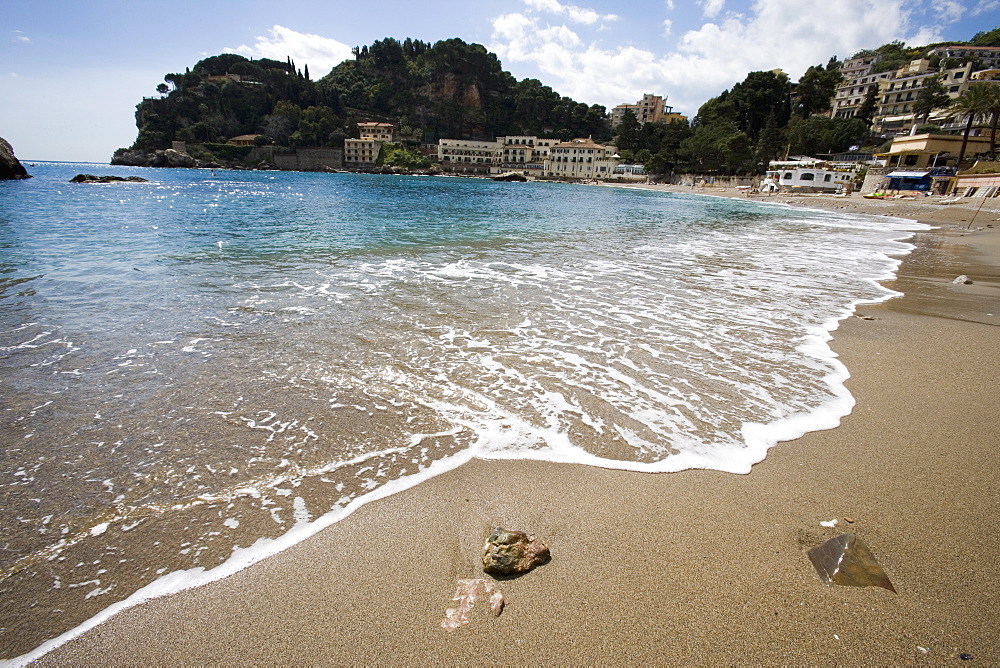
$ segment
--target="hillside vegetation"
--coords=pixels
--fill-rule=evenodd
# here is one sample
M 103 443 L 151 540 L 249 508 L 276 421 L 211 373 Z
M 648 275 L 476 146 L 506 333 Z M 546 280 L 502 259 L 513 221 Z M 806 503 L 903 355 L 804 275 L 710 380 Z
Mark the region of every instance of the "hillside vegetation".
M 131 150 L 146 152 L 169 148 L 173 140 L 207 144 L 246 134 L 261 134 L 257 142 L 293 147 L 340 147 L 346 137 L 356 136 L 358 120 L 378 120 L 395 123 L 403 137 L 414 143 L 432 143 L 441 138 L 488 139 L 510 134 L 526 134 L 565 139 L 587 135 L 603 142 L 611 138 L 605 107 L 575 102 L 533 79 L 516 80 L 485 47 L 455 39 L 431 43 L 387 38 L 355 50 L 355 59 L 340 64 L 317 82 L 310 81 L 308 69 L 298 71 L 292 61 L 252 60 L 236 54 L 223 54 L 202 60 L 182 74 L 167 74 L 157 89 L 161 97 L 144 99 L 136 108 L 138 136 Z
M 690 171 L 735 174 L 761 171 L 768 161 L 785 154 L 835 153 L 856 145 L 872 147 L 883 140 L 869 134 L 876 98 L 866 101 L 860 118 L 838 119 L 824 117 L 841 77 L 838 57 L 809 68 L 797 83 L 778 71 L 749 73 L 743 81 L 704 103 L 690 122 L 640 125 L 629 112 L 613 136 L 606 108 L 600 105 L 588 105 L 563 96 L 535 79 L 516 80 L 485 47 L 456 39 L 428 42 L 387 38 L 354 50 L 354 59 L 343 62 L 316 82 L 292 61 L 252 60 L 236 54 L 223 54 L 204 59 L 182 73 L 167 74 L 157 89 L 159 97 L 145 99 L 136 106 L 138 136 L 130 152 L 141 155 L 168 148 L 176 140 L 203 145 L 217 159 L 238 159 L 241 147 L 226 147 L 224 142 L 238 135 L 259 135 L 255 142 L 286 147 L 342 147 L 346 137 L 357 137 L 359 121 L 393 122 L 407 146 L 434 143 L 443 138 L 491 140 L 498 136 L 523 135 L 562 139 L 588 136 L 599 142 L 614 140 L 625 161 L 643 163 L 650 172 Z M 912 47 L 894 42 L 859 54 L 879 54 L 879 68 L 894 69 L 923 56 L 934 46 Z M 967 45 L 1000 46 L 1000 28 L 978 33 Z M 416 152 L 397 155 L 403 162 L 422 162 Z M 116 159 L 127 151 L 119 148 Z

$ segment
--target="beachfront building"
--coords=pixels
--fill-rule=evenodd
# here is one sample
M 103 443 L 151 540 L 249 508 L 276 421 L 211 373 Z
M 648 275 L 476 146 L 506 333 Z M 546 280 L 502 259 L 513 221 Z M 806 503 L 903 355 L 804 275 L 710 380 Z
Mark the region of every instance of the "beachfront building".
M 493 141 L 442 139 L 438 145 L 438 160 L 443 171 L 466 174 L 499 175 L 513 172 L 524 176 L 542 179 L 606 179 L 612 177 L 619 160 L 614 147 L 597 144 L 590 139 L 577 139 L 567 142 L 524 135 L 500 137 Z
M 834 118 L 850 118 L 857 117 L 871 89 L 878 93 L 880 83 L 886 80 L 891 76 L 891 72 L 875 72 L 874 70 L 881 57 L 876 52 L 846 60 L 840 68 L 843 79 L 842 83 L 837 87 L 831 106 L 830 116 Z
M 640 124 L 651 123 L 661 123 L 668 124 L 674 121 L 687 121 L 686 117 L 673 111 L 673 107 L 665 104 L 666 97 L 650 94 L 644 94 L 642 99 L 633 104 L 622 103 L 611 109 L 611 120 L 612 128 L 616 128 L 621 122 L 627 110 L 631 110 Z
M 452 172 L 476 174 L 489 174 L 495 165 L 499 163 L 501 155 L 501 145 L 499 141 L 440 139 L 438 146 L 438 160 L 443 170 Z
M 549 148 L 549 158 L 545 164 L 545 175 L 552 178 L 587 179 L 604 179 L 612 175 L 619 162 L 614 148 L 595 143 L 590 139 L 579 138 L 568 142 L 561 142 Z
M 969 197 L 1000 197 L 1000 163 L 979 161 L 970 169 L 957 175 L 952 192 L 957 195 Z
M 346 168 L 363 169 L 375 167 L 383 144 L 395 141 L 395 126 L 389 123 L 367 122 L 357 123 L 359 131 L 359 138 L 353 138 L 345 139 L 344 156 L 344 164 Z
M 888 152 L 876 156 L 885 160 L 886 167 L 895 168 L 930 169 L 941 167 L 955 167 L 963 139 L 962 135 L 925 133 L 914 135 L 903 135 L 895 137 Z M 966 144 L 965 154 L 969 156 L 988 153 L 989 149 L 989 136 L 970 136 Z
M 545 164 L 552 146 L 561 143 L 556 139 L 543 139 L 533 136 L 509 136 L 497 138 L 498 150 L 498 159 L 492 170 L 493 174 L 500 174 L 514 172 L 527 176 L 539 178 L 545 176 Z

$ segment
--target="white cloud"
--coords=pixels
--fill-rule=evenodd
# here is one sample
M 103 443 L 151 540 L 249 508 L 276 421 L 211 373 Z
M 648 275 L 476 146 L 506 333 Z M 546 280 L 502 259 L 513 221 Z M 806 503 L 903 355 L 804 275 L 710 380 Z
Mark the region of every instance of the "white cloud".
M 971 14 L 975 16 L 1000 9 L 1000 0 L 979 0 L 976 6 L 971 10 Z
M 937 0 L 934 4 L 934 11 L 939 22 L 946 24 L 956 23 L 962 19 L 967 9 L 962 3 L 957 0 Z
M 336 40 L 313 34 L 302 33 L 276 24 L 266 36 L 256 36 L 256 41 L 252 46 L 244 45 L 235 48 L 226 47 L 224 51 L 255 58 L 267 58 L 283 61 L 290 56 L 298 66 L 310 65 L 310 76 L 315 79 L 326 75 L 331 69 L 345 60 L 353 58 L 351 47 Z
M 525 5 L 532 10 L 567 16 L 571 21 L 588 25 L 592 25 L 601 21 L 613 21 L 618 20 L 618 16 L 614 14 L 607 14 L 603 15 L 591 9 L 583 8 L 573 5 L 564 5 L 557 0 L 523 0 Z
M 703 14 L 706 18 L 716 18 L 722 10 L 725 4 L 725 0 L 702 0 Z
M 670 36 L 672 32 L 672 20 L 666 18 L 663 22 L 663 36 L 666 37 Z
M 506 14 L 494 20 L 490 48 L 507 64 L 526 63 L 543 74 L 542 79 L 560 93 L 589 104 L 604 104 L 607 108 L 622 102 L 635 102 L 644 92 L 668 95 L 670 104 L 692 116 L 702 103 L 743 80 L 748 72 L 781 68 L 795 81 L 810 65 L 825 64 L 832 55 L 845 58 L 862 49 L 878 46 L 897 39 L 912 44 L 928 44 L 941 39 L 936 28 L 914 25 L 907 0 L 799 0 L 793 3 L 777 3 L 772 0 L 753 0 L 745 13 L 728 12 L 722 20 L 707 23 L 680 36 L 675 49 L 664 54 L 627 45 L 604 49 L 580 34 L 556 30 L 540 23 L 536 18 L 522 14 Z M 557 4 L 556 0 L 529 0 L 539 6 Z
M 13 30 L 14 34 L 13 41 L 26 44 L 31 43 L 31 39 L 20 30 Z
M 672 11 L 675 9 L 675 5 L 674 0 L 665 0 L 665 4 L 666 8 L 668 11 Z

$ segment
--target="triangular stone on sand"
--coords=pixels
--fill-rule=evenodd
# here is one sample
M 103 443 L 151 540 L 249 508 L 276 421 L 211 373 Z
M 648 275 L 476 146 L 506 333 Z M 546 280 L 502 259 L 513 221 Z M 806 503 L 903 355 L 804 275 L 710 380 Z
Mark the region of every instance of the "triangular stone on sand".
M 822 579 L 826 582 L 849 586 L 879 586 L 897 593 L 888 577 L 863 541 L 854 534 L 846 533 L 837 536 L 809 550 L 807 554 Z

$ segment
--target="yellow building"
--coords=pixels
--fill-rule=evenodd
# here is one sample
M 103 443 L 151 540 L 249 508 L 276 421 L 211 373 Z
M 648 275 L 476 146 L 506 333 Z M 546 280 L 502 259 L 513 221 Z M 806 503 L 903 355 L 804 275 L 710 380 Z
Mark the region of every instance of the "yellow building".
M 619 162 L 614 148 L 594 143 L 591 139 L 576 139 L 556 144 L 549 149 L 549 157 L 545 164 L 545 175 L 554 178 L 589 179 L 604 179 L 611 175 Z
M 364 169 L 376 166 L 379 155 L 383 144 L 395 141 L 395 126 L 389 123 L 367 122 L 358 123 L 360 137 L 356 139 L 345 139 L 344 162 L 346 168 Z
M 928 168 L 951 166 L 955 165 L 963 139 L 961 135 L 930 134 L 919 134 L 917 135 L 904 135 L 895 137 L 888 152 L 876 157 L 886 160 L 886 167 Z M 990 144 L 989 136 L 970 136 L 964 154 L 969 157 L 988 152 Z

